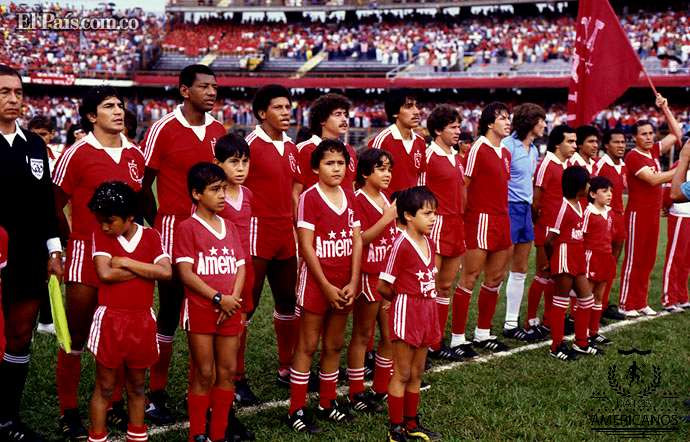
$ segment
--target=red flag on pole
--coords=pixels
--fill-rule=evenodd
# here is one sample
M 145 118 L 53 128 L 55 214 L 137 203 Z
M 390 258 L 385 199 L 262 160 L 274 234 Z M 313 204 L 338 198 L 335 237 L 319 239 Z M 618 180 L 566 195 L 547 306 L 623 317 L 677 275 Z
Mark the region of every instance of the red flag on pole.
M 639 77 L 643 67 L 608 0 L 580 0 L 577 21 L 577 31 L 575 47 L 572 59 L 570 84 L 568 96 L 567 123 L 572 126 L 590 124 L 594 115 L 609 105 L 629 88 Z

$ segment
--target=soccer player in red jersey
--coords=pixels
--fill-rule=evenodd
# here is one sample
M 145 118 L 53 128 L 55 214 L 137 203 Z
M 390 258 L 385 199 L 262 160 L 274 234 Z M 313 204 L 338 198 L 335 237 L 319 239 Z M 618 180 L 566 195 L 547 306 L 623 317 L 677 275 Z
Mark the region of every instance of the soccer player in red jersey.
M 89 431 L 89 442 L 107 441 L 106 424 L 107 408 L 118 383 L 118 371 L 125 366 L 129 418 L 126 438 L 128 442 L 148 441 L 144 420 L 145 412 L 145 370 L 158 359 L 159 352 L 156 337 L 156 326 L 155 315 L 152 309 L 155 285 L 155 280 L 171 279 L 172 271 L 169 256 L 163 251 L 160 234 L 155 230 L 134 223 L 134 217 L 138 209 L 138 198 L 133 189 L 121 181 L 110 181 L 99 185 L 87 206 L 95 216 L 101 227 L 93 232 L 93 260 L 99 280 L 98 303 L 89 334 L 88 345 L 97 362 L 96 384 L 90 407 L 91 427 Z
M 576 153 L 571 156 L 568 161 L 568 166 L 577 165 L 585 168 L 590 173 L 590 177 L 595 176 L 597 171 L 596 161 L 599 144 L 599 131 L 596 127 L 589 125 L 578 126 L 576 130 L 576 141 L 577 149 Z
M 611 129 L 603 133 L 602 144 L 606 153 L 596 162 L 597 176 L 607 177 L 612 183 L 612 196 L 609 215 L 612 219 L 613 224 L 612 241 L 612 253 L 616 262 L 618 262 L 623 246 L 624 241 L 627 237 L 624 215 L 623 193 L 627 188 L 627 168 L 623 160 L 625 154 L 626 142 L 624 133 L 618 129 Z M 609 303 L 609 294 L 614 280 L 612 280 L 607 282 L 603 295 L 602 302 L 603 309 L 602 314 L 604 318 L 620 320 L 626 318 L 615 309 L 613 305 Z
M 482 113 L 479 123 L 481 136 L 469 151 L 465 176 L 467 194 L 465 218 L 465 240 L 467 248 L 459 281 L 454 293 L 454 312 L 452 320 L 452 333 L 451 348 L 457 353 L 461 349 L 465 358 L 476 354 L 465 340 L 465 329 L 471 294 L 483 269 L 485 277 L 479 295 L 478 320 L 473 339 L 474 346 L 495 351 L 508 350 L 507 346 L 489 333 L 495 310 L 499 290 L 507 269 L 508 255 L 511 244 L 510 223 L 508 212 L 508 182 L 510 178 L 510 154 L 500 141 L 510 133 L 510 110 L 505 104 L 496 102 L 487 106 Z
M 415 133 L 414 129 L 420 125 L 420 115 L 416 95 L 412 90 L 405 88 L 394 88 L 389 90 L 385 100 L 385 109 L 388 119 L 392 124 L 369 142 L 367 148 L 376 148 L 388 151 L 392 156 L 396 164 L 396 171 L 387 190 L 383 192 L 389 196 L 396 191 L 408 188 L 416 185 L 420 174 L 424 171 L 424 156 L 426 149 L 424 138 Z
M 354 194 L 343 190 L 340 185 L 345 175 L 350 158 L 346 148 L 339 140 L 324 139 L 312 153 L 311 168 L 319 176 L 319 182 L 300 195 L 297 225 L 302 260 L 299 275 L 298 302 L 300 306 L 300 333 L 293 360 L 290 378 L 290 393 L 289 424 L 296 430 L 314 434 L 322 432 L 321 428 L 312 421 L 306 410 L 306 400 L 311 363 L 318 346 L 320 333 L 323 329 L 323 345 L 320 362 L 320 383 L 318 415 L 323 418 L 345 423 L 358 422 L 357 418 L 352 415 L 336 401 L 340 354 L 345 338 L 345 330 L 349 314 L 352 310 L 360 275 L 362 244 L 360 232 L 360 222 L 355 213 Z
M 297 148 L 299 155 L 299 164 L 301 173 L 298 178 L 299 184 L 294 188 L 298 195 L 293 195 L 294 202 L 298 200 L 300 194 L 318 182 L 318 177 L 313 172 L 310 165 L 311 155 L 322 139 L 339 139 L 347 133 L 348 127 L 348 114 L 350 107 L 350 102 L 346 97 L 332 92 L 321 96 L 311 104 L 309 115 L 309 124 L 312 135 L 310 139 L 297 144 Z M 346 144 L 350 159 L 347 172 L 342 182 L 343 189 L 354 191 L 353 184 L 356 172 L 356 152 L 350 145 Z
M 387 393 L 392 365 L 392 351 L 388 329 L 388 301 L 382 300 L 380 293 L 376 290 L 379 274 L 385 265 L 385 260 L 396 236 L 395 222 L 397 211 L 395 202 L 391 203 L 383 192 L 390 183 L 394 161 L 388 152 L 378 149 L 366 149 L 361 154 L 358 162 L 356 180 L 361 187 L 355 194 L 356 213 L 361 223 L 363 249 L 362 254 L 361 277 L 356 298 L 354 302 L 352 334 L 347 353 L 347 370 L 349 382 L 349 397 L 354 409 L 381 412 L 381 407 L 374 403 L 383 399 Z M 374 393 L 369 400 L 364 393 L 365 359 L 366 348 L 372 334 L 372 329 L 378 321 L 380 337 L 374 358 L 374 378 L 372 389 Z
M 96 188 L 105 181 L 118 180 L 126 183 L 136 192 L 140 192 L 144 169 L 144 159 L 140 150 L 129 143 L 121 132 L 124 126 L 123 99 L 113 87 L 100 86 L 90 89 L 84 96 L 79 110 L 83 126 L 89 134 L 66 150 L 57 162 L 53 176 L 56 209 L 65 237 L 69 236 L 66 265 L 66 311 L 72 343 L 71 353 L 67 354 L 63 349 L 59 350 L 56 370 L 61 417 L 60 426 L 64 436 L 84 440 L 88 437 L 79 417 L 77 394 L 81 369 L 81 356 L 98 300 L 97 296 L 99 283 L 91 253 L 93 232 L 100 228 L 96 218 L 86 206 Z M 72 204 L 72 228 L 70 233 L 62 210 L 70 199 Z
M 434 138 L 426 151 L 425 160 L 425 171 L 420 178 L 420 184 L 425 186 L 435 195 L 438 202 L 435 224 L 431 232 L 431 238 L 435 244 L 435 263 L 438 273 L 435 279 L 437 294 L 436 301 L 438 310 L 439 328 L 442 338 L 445 333 L 453 287 L 460 267 L 462 255 L 466 252 L 465 244 L 463 216 L 464 184 L 464 171 L 460 156 L 452 148 L 457 145 L 460 133 L 460 116 L 456 109 L 445 103 L 433 109 L 427 120 L 427 128 Z M 454 361 L 464 360 L 463 356 L 452 352 L 442 340 L 431 346 L 430 356 L 439 359 Z M 454 303 L 454 315 L 463 313 L 457 310 L 460 303 Z
M 624 260 L 621 272 L 619 311 L 628 317 L 638 317 L 642 315 L 657 315 L 647 302 L 649 280 L 656 258 L 663 193 L 662 184 L 672 179 L 674 171 L 662 172 L 659 157 L 668 151 L 678 141 L 671 133 L 658 142 L 654 143 L 655 131 L 653 124 L 646 120 L 640 120 L 633 125 L 632 130 L 636 146 L 626 155 L 625 160 L 628 170 L 628 201 L 625 211 L 625 218 L 628 236 L 626 243 Z M 678 134 L 680 129 L 676 120 L 670 112 L 666 99 L 657 94 L 656 104 L 663 110 L 669 125 L 676 127 Z
M 184 68 L 179 74 L 179 90 L 184 102 L 173 111 L 150 126 L 143 141 L 146 169 L 143 185 L 144 202 L 142 207 L 145 219 L 161 233 L 166 252 L 172 256 L 175 233 L 180 223 L 190 216 L 191 201 L 187 189 L 187 174 L 192 165 L 200 161 L 213 161 L 214 148 L 219 138 L 226 134 L 225 127 L 208 113 L 214 106 L 217 95 L 217 85 L 214 73 L 209 67 L 202 65 L 191 65 Z M 184 288 L 173 264 L 173 279 L 159 284 L 158 339 L 160 350 L 160 358 L 150 371 L 147 416 L 154 422 L 162 425 L 171 424 L 173 420 L 167 406 L 166 386 L 173 345 L 174 334 L 177 328 L 184 295 Z M 151 187 L 156 180 L 157 204 Z
M 298 165 L 297 149 L 285 132 L 289 128 L 291 104 L 290 91 L 282 85 L 270 84 L 259 89 L 254 96 L 252 107 L 254 115 L 260 122 L 246 140 L 250 148 L 252 159 L 246 184 L 254 195 L 250 233 L 250 249 L 254 271 L 253 304 L 258 307 L 265 278 L 269 283 L 274 300 L 274 324 L 278 345 L 278 358 L 279 370 L 276 382 L 279 386 L 289 387 L 293 348 L 296 338 L 295 292 L 297 272 L 296 245 L 293 226 L 293 199 L 300 172 Z M 248 313 L 247 318 L 251 319 L 255 310 Z
M 189 194 L 198 207 L 191 217 L 181 223 L 174 244 L 174 257 L 180 277 L 185 286 L 185 294 L 182 316 L 182 327 L 187 332 L 193 372 L 192 381 L 188 391 L 188 408 L 190 427 L 189 442 L 224 441 L 228 430 L 228 418 L 234 396 L 234 386 L 237 351 L 243 327 L 241 320 L 241 297 L 245 274 L 244 264 L 245 260 L 239 235 L 234 225 L 217 214 L 224 209 L 227 184 L 227 176 L 219 166 L 204 162 L 193 165 L 189 172 L 188 182 Z M 207 438 L 205 432 L 206 414 L 210 407 L 212 411 Z
M 390 252 L 385 269 L 380 274 L 377 288 L 383 298 L 391 302 L 389 318 L 389 330 L 393 347 L 394 373 L 389 385 L 388 400 L 390 424 L 387 441 L 406 441 L 408 437 L 426 440 L 437 440 L 443 436 L 420 426 L 418 408 L 420 388 L 428 347 L 440 341 L 441 337 L 437 322 L 436 291 L 434 277 L 436 273 L 434 243 L 428 236 L 434 224 L 437 201 L 433 194 L 426 187 L 414 187 L 400 192 L 397 199 L 398 220 L 407 227 L 396 239 Z
M 536 258 L 536 273 L 528 292 L 528 307 L 525 327 L 534 331 L 544 338 L 549 332 L 550 320 L 549 315 L 551 309 L 553 293 L 553 281 L 546 269 L 548 262 L 544 248 L 544 243 L 548 229 L 553 226 L 563 197 L 562 188 L 560 184 L 563 172 L 567 166 L 567 160 L 574 154 L 576 147 L 576 130 L 566 125 L 558 125 L 551 131 L 547 145 L 547 154 L 538 166 L 534 181 L 534 190 L 532 206 L 532 218 L 534 222 Z M 543 292 L 545 297 L 543 320 L 543 325 L 540 325 L 537 313 Z
M 613 220 L 611 213 L 610 203 L 613 195 L 612 184 L 608 178 L 601 176 L 596 176 L 590 180 L 590 186 L 588 192 L 588 205 L 584 213 L 583 230 L 586 264 L 586 275 L 589 281 L 589 288 L 594 297 L 594 301 L 588 327 L 590 344 L 608 344 L 613 341 L 598 333 L 602 309 L 602 303 L 604 291 L 608 283 L 616 277 L 616 262 L 612 252 L 611 241 L 613 230 Z
M 548 259 L 548 268 L 554 279 L 555 285 L 551 315 L 551 330 L 552 342 L 549 355 L 560 360 L 568 361 L 577 360 L 576 355 L 569 350 L 563 342 L 565 312 L 569 305 L 571 289 L 575 292 L 577 299 L 577 310 L 575 314 L 575 342 L 572 348 L 573 352 L 585 354 L 604 354 L 604 351 L 589 343 L 587 333 L 593 300 L 587 279 L 583 233 L 583 208 L 578 200 L 587 193 L 589 179 L 589 174 L 585 168 L 578 166 L 570 166 L 562 174 L 562 187 L 563 197 L 559 211 L 554 224 L 549 229 L 544 245 L 546 255 Z

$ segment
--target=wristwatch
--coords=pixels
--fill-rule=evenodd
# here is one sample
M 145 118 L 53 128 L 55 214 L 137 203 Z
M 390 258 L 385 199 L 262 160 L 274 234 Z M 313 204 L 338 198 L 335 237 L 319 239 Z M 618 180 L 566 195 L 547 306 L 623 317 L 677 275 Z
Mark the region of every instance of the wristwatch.
M 223 295 L 220 293 L 216 293 L 212 299 L 212 305 L 214 306 L 218 305 L 221 301 Z

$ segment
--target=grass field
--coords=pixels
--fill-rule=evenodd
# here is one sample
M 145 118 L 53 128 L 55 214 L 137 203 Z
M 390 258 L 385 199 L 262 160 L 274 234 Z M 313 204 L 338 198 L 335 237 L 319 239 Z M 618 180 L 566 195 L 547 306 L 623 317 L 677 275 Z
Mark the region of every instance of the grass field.
M 681 401 L 690 396 L 690 313 L 624 323 L 605 334 L 614 341 L 602 357 L 582 357 L 576 363 L 565 363 L 548 357 L 546 343 L 528 346 L 510 354 L 492 356 L 487 352 L 474 362 L 444 366 L 437 364 L 424 377 L 433 387 L 420 398 L 420 412 L 426 426 L 445 435 L 444 440 L 614 440 L 618 436 L 607 436 L 593 428 L 628 428 L 632 425 L 599 422 L 601 415 L 647 416 L 661 419 L 663 424 L 635 426 L 660 428 L 667 432 L 650 436 L 656 440 L 690 440 L 690 424 L 672 421 L 673 417 L 690 414 Z M 291 440 L 355 441 L 384 439 L 388 421 L 386 412 L 379 415 L 360 415 L 360 422 L 349 426 L 324 423 L 325 435 L 311 437 L 293 432 L 286 424 L 288 390 L 274 386 L 277 353 L 271 315 L 272 303 L 269 291 L 267 287 L 251 326 L 247 354 L 247 373 L 254 391 L 266 403 L 258 407 L 240 410 L 243 422 L 256 432 L 258 440 L 284 441 Z M 57 347 L 54 337 L 37 335 L 33 347 L 30 375 L 23 403 L 23 417 L 30 427 L 46 435 L 50 441 L 62 440 L 58 432 L 58 409 L 55 370 Z M 188 377 L 188 360 L 185 335 L 177 332 L 169 385 L 170 403 L 174 416 L 181 423 L 168 430 L 151 427 L 151 441 L 181 442 L 187 440 L 189 434 L 182 424 L 187 419 L 182 405 Z M 661 282 L 666 242 L 666 220 L 663 219 L 656 264 L 650 285 L 649 303 L 654 309 L 661 310 Z M 88 417 L 88 404 L 93 390 L 95 367 L 91 354 L 83 358 L 82 380 L 79 392 L 80 408 L 84 417 Z M 628 382 L 623 376 L 634 360 L 642 370 L 638 386 L 628 388 Z M 501 295 L 493 324 L 494 334 L 501 334 L 506 302 Z M 476 323 L 476 288 L 468 321 L 469 334 Z M 617 349 L 651 350 L 651 354 L 629 356 L 618 354 Z M 615 392 L 615 388 L 632 391 L 632 399 Z M 645 387 L 652 390 L 641 399 L 632 400 Z M 612 290 L 612 299 L 617 300 L 618 282 Z M 534 265 L 532 261 L 527 281 L 531 281 Z M 506 340 L 510 346 L 520 347 L 516 341 Z M 310 407 L 316 407 L 316 400 L 310 400 Z M 527 308 L 524 296 L 522 313 Z

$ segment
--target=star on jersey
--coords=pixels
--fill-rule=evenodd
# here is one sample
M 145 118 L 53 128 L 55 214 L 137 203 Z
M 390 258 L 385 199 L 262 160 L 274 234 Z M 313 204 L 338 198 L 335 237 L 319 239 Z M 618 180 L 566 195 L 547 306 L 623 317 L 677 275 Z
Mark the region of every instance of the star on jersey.
M 212 256 L 213 256 L 217 255 L 217 251 L 219 250 L 214 247 L 213 247 L 209 250 L 211 255 Z
M 391 227 L 389 230 L 391 236 L 394 236 L 396 232 L 395 233 L 395 228 Z
M 426 273 L 425 272 L 420 270 L 416 273 L 415 273 L 419 280 L 421 281 L 426 275 Z
M 349 236 L 352 237 L 353 235 L 353 229 L 350 229 L 349 232 Z
M 341 234 L 341 238 L 346 238 L 347 236 L 347 232 L 344 230 L 343 230 L 339 233 Z
M 381 242 L 382 245 L 386 245 L 387 243 L 387 241 L 385 237 L 382 237 L 380 242 Z
M 330 231 L 329 234 L 329 239 L 336 239 L 336 233 L 332 231 Z
M 229 249 L 228 251 L 227 247 L 224 246 L 221 250 L 222 250 L 223 254 L 226 255 L 229 253 Z
M 433 281 L 434 275 L 433 271 L 429 270 L 426 273 L 429 279 Z

